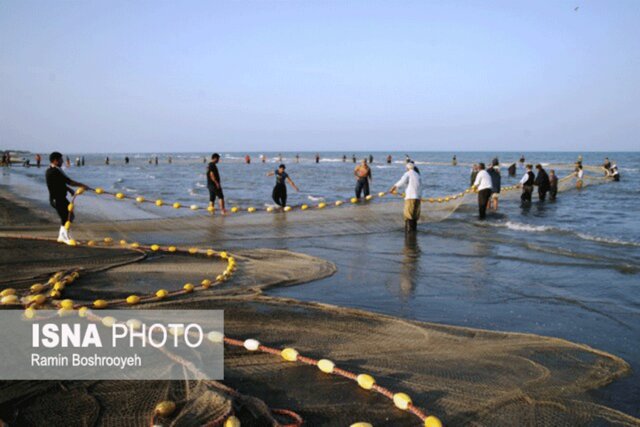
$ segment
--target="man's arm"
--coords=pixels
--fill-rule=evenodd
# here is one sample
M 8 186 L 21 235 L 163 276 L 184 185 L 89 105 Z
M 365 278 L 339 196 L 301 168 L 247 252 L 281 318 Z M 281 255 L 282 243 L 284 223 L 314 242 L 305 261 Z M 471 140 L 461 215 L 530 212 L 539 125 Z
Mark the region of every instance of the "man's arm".
M 215 177 L 214 173 L 211 171 L 209 171 L 209 174 L 210 178 L 214 183 L 219 190 L 220 186 L 220 185 L 218 181 Z
M 402 177 L 397 183 L 393 185 L 389 191 L 390 193 L 394 193 L 398 188 L 404 186 L 408 183 L 409 177 L 408 173 L 405 173 Z
M 293 188 L 297 191 L 299 191 L 298 187 L 295 184 L 290 177 L 287 176 L 287 180 Z

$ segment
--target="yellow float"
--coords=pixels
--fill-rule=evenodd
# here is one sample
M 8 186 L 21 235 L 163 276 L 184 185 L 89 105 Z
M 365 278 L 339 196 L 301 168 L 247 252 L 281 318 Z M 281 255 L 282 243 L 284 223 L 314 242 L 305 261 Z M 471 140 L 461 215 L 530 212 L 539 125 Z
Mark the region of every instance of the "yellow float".
M 406 394 L 404 393 L 397 393 L 393 395 L 393 401 L 396 407 L 400 408 L 398 409 L 406 410 L 412 402 L 411 398 Z
M 290 206 L 286 206 L 285 208 L 284 206 L 284 211 L 287 212 L 291 211 L 292 209 L 292 207 Z
M 292 348 L 286 348 L 281 351 L 281 355 L 284 360 L 292 362 L 296 361 L 299 354 L 298 351 Z
M 364 389 L 369 390 L 375 385 L 375 379 L 371 376 L 367 374 L 359 374 L 356 378 L 358 385 Z
M 155 413 L 163 417 L 166 417 L 170 415 L 174 412 L 176 408 L 176 404 L 172 401 L 164 401 L 159 403 L 158 403 L 155 408 Z
M 139 303 L 140 301 L 140 297 L 136 295 L 131 295 L 126 298 L 126 300 L 127 304 L 131 305 L 135 305 Z
M 155 205 L 159 207 L 163 205 L 164 203 L 162 199 L 158 199 L 155 201 Z
M 335 367 L 335 363 L 330 360 L 326 359 L 322 359 L 318 361 L 317 365 L 319 369 L 323 372 L 328 374 L 333 373 Z
M 116 193 L 115 197 L 120 200 L 125 198 L 125 195 L 123 193 L 119 192 L 117 193 Z
M 188 293 L 193 292 L 195 288 L 193 284 L 189 283 L 186 283 L 183 287 L 184 290 Z
M 433 416 L 429 416 L 425 418 L 424 422 L 424 426 L 427 427 L 443 427 L 442 422 L 437 417 Z
M 176 203 L 173 203 L 172 207 L 175 209 L 177 209 L 181 208 L 181 204 L 178 202 L 174 202 Z
M 155 296 L 160 299 L 166 298 L 169 294 L 167 290 L 161 289 L 155 293 Z
M 104 190 L 102 188 L 98 187 L 95 189 L 95 193 L 99 195 L 104 193 Z
M 74 303 L 71 299 L 66 299 L 62 301 L 61 300 L 60 306 L 64 309 L 73 309 Z
M 102 299 L 98 299 L 93 302 L 93 307 L 97 309 L 104 309 L 108 307 L 108 303 L 107 301 Z

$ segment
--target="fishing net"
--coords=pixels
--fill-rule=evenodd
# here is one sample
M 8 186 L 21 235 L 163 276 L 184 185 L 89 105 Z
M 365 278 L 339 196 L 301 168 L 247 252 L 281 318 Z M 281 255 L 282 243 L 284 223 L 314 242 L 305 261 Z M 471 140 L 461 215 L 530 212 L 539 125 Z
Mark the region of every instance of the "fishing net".
M 234 251 L 231 255 L 209 247 L 240 240 L 282 238 L 383 231 L 401 224 L 402 201 L 387 195 L 371 201 L 320 207 L 297 207 L 288 212 L 236 212 L 224 218 L 189 209 L 160 219 L 148 220 L 82 222 L 72 225 L 78 247 L 59 245 L 46 238 L 51 229 L 37 221 L 14 221 L 0 244 L 0 262 L 10 267 L 2 279 L 2 288 L 13 287 L 19 296 L 27 294 L 34 282 L 44 282 L 57 272 L 57 280 L 70 279 L 62 294 L 47 299 L 45 306 L 55 306 L 61 298 L 72 298 L 78 306 L 90 307 L 99 298 L 126 310 L 155 309 L 225 309 L 225 381 L 141 381 L 0 382 L 0 419 L 18 426 L 57 425 L 222 425 L 235 415 L 245 425 L 299 425 L 302 419 L 309 425 L 348 425 L 362 420 L 377 426 L 434 425 L 433 414 L 449 425 L 606 425 L 639 426 L 640 421 L 589 400 L 588 391 L 604 386 L 629 372 L 629 365 L 618 357 L 563 340 L 532 335 L 494 332 L 409 321 L 355 310 L 263 296 L 263 288 L 298 284 L 334 274 L 335 266 L 328 261 L 287 251 L 266 249 Z M 469 191 L 424 201 L 424 222 L 443 220 L 457 210 L 477 204 L 475 193 Z M 177 404 L 171 416 L 159 417 L 156 407 L 162 400 Z M 576 177 L 568 176 L 560 181 L 559 192 L 576 189 Z M 151 295 L 133 308 L 122 301 L 130 294 Z M 265 347 L 259 351 L 247 351 L 246 339 L 259 340 Z M 502 199 L 518 200 L 520 190 L 505 188 Z M 585 176 L 582 188 L 607 181 Z M 169 298 L 153 298 L 156 289 L 169 289 Z M 196 284 L 196 289 L 184 290 L 185 282 Z M 11 204 L 14 213 L 27 208 Z M 20 305 L 0 305 L 8 310 Z M 412 397 L 409 405 L 402 392 Z

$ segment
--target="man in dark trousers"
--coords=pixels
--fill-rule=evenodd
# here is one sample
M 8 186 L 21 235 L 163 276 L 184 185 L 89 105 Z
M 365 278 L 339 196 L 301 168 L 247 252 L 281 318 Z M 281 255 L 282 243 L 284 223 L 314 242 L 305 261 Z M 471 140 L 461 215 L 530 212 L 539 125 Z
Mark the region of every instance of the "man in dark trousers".
M 552 201 L 556 200 L 558 189 L 558 178 L 556 174 L 555 175 L 555 170 L 551 169 L 549 173 L 549 177 L 550 187 L 549 189 L 550 199 Z
M 74 194 L 74 191 L 68 186 L 81 187 L 87 187 L 83 184 L 72 180 L 62 171 L 63 157 L 61 153 L 57 152 L 50 153 L 50 165 L 45 174 L 47 186 L 49 191 L 49 201 L 51 205 L 57 212 L 59 216 L 61 225 L 57 241 L 72 245 L 72 238 L 69 232 L 65 226 L 67 221 L 72 222 L 74 218 L 73 212 L 69 213 L 69 202 L 66 197 L 67 193 Z
M 478 163 L 478 171 L 474 182 L 472 186 L 478 193 L 479 217 L 481 219 L 485 219 L 487 207 L 491 196 L 493 184 L 490 174 L 485 169 L 485 163 Z
M 535 176 L 532 170 L 533 168 L 531 164 L 526 164 L 526 171 L 519 183 L 520 187 L 522 188 L 521 201 L 524 202 L 531 202 L 533 188 L 535 180 Z
M 215 208 L 215 200 L 218 198 L 222 215 L 226 215 L 224 196 L 221 184 L 220 175 L 217 166 L 221 156 L 217 153 L 211 155 L 211 161 L 208 165 L 207 172 L 207 186 L 210 197 L 209 211 L 213 212 Z
M 550 190 L 550 181 L 549 177 L 547 173 L 544 169 L 540 163 L 536 165 L 537 172 L 537 176 L 534 183 L 538 188 L 539 201 L 544 201 L 546 197 L 546 193 Z

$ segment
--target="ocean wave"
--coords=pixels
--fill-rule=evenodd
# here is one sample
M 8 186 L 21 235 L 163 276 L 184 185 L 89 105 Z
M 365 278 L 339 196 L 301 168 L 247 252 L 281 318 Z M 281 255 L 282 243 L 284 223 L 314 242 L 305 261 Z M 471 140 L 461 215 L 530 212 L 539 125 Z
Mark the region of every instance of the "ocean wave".
M 506 221 L 508 222 L 494 224 L 497 226 L 507 228 L 514 231 L 540 233 L 549 232 L 553 232 L 573 235 L 581 239 L 600 243 L 640 247 L 640 242 L 628 241 L 612 237 L 595 236 L 590 234 L 561 228 L 552 226 L 542 225 L 536 225 L 520 223 L 511 221 Z
M 309 200 L 314 201 L 324 201 L 325 199 L 324 197 L 318 196 L 319 197 L 309 195 L 308 198 Z

